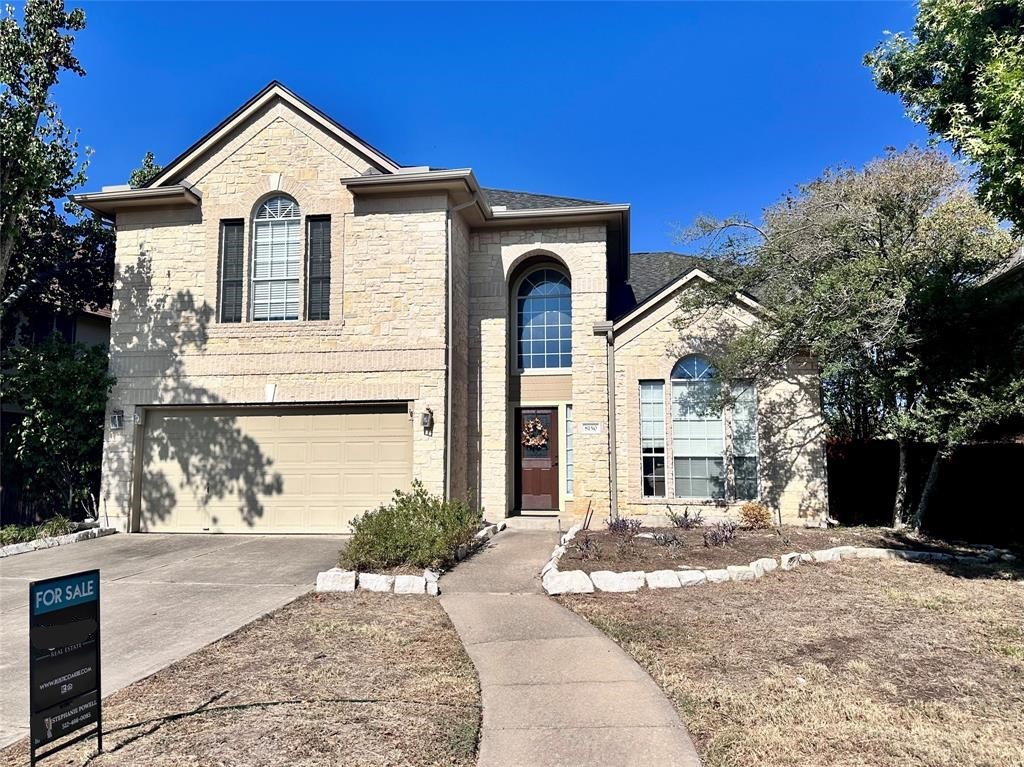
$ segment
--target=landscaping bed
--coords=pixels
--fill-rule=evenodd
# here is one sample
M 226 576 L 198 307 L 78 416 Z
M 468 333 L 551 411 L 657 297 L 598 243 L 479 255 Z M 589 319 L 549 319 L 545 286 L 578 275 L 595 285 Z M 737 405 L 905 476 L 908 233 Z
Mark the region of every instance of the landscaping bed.
M 557 600 L 607 633 L 646 668 L 668 695 L 693 736 L 706 767 L 745 767 L 756 764 L 783 764 L 810 767 L 850 765 L 944 767 L 1024 764 L 1024 582 L 1024 572 L 1017 563 L 961 566 L 856 560 L 822 566 L 812 565 L 752 583 L 724 583 L 713 589 L 679 589 L 562 597 Z
M 789 552 L 806 552 L 839 546 L 873 547 L 970 555 L 981 553 L 986 548 L 967 544 L 956 545 L 936 539 L 897 532 L 889 528 L 863 527 L 820 529 L 785 526 L 779 529 L 758 530 L 740 529 L 726 545 L 709 547 L 704 544 L 704 528 L 681 529 L 672 527 L 643 528 L 640 533 L 675 538 L 669 546 L 664 543 L 665 538 L 629 537 L 606 530 L 581 531 L 567 547 L 558 564 L 560 571 L 579 570 L 589 573 L 605 570 L 616 571 L 676 569 L 681 566 L 697 568 L 723 568 L 730 565 L 744 564 L 762 557 L 777 558 Z M 592 541 L 592 548 L 585 548 L 584 537 Z
M 106 698 L 104 703 L 105 753 L 89 761 L 95 742 L 78 744 L 45 760 L 47 765 L 109 765 L 144 764 L 148 767 L 203 765 L 270 767 L 297 765 L 345 764 L 359 767 L 475 765 L 481 702 L 475 671 L 447 617 L 435 599 L 359 593 L 344 595 L 308 595 L 177 663 Z M 27 740 L 0 751 L 0 765 L 28 764 Z M 387 602 L 402 599 L 401 610 L 388 609 Z

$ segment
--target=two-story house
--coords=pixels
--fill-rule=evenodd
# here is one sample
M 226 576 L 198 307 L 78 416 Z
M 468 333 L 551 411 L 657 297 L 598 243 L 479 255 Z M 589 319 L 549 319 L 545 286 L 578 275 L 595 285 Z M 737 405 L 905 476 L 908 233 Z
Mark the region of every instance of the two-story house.
M 629 254 L 629 206 L 482 188 L 471 170 L 402 166 L 275 81 L 171 162 L 143 189 L 114 188 L 75 196 L 78 202 L 116 222 L 117 270 L 110 347 L 113 388 L 106 427 L 101 507 L 111 522 L 132 531 L 347 532 L 349 520 L 418 479 L 431 491 L 482 506 L 490 519 L 513 515 L 642 514 L 709 502 L 727 510 L 745 499 L 762 499 L 788 520 L 818 522 L 827 511 L 816 365 L 794 359 L 790 380 L 759 388 L 744 382 L 719 382 L 706 360 L 687 349 L 677 327 L 678 295 L 714 278 L 697 263 L 674 254 Z M 735 404 L 712 414 L 692 405 L 696 395 L 721 384 L 735 387 Z M 759 322 L 765 311 L 751 297 L 739 296 L 721 322 Z M 691 332 L 721 332 L 717 322 Z

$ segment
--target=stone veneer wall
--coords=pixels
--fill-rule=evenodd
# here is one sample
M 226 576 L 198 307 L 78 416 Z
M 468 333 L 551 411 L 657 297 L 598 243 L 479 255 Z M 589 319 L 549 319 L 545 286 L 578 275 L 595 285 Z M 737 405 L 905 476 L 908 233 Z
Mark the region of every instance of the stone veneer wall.
M 679 313 L 676 297 L 671 297 L 616 335 L 616 402 L 619 510 L 622 515 L 666 514 L 666 510 L 700 509 L 706 517 L 735 514 L 741 502 L 730 502 L 726 508 L 681 502 L 670 498 L 643 498 L 642 491 L 639 410 L 639 380 L 664 380 L 667 404 L 671 396 L 670 372 L 676 361 L 688 353 L 699 353 L 701 348 L 735 327 L 757 321 L 754 315 L 737 304 L 715 319 L 696 322 L 687 329 L 684 339 L 671 322 Z M 759 478 L 762 501 L 781 514 L 786 523 L 818 523 L 827 510 L 824 458 L 824 430 L 819 401 L 816 366 L 810 360 L 793 360 L 784 379 L 758 391 Z M 671 406 L 665 405 L 665 431 L 667 444 L 671 446 L 672 422 Z M 666 458 L 666 491 L 670 497 L 674 483 L 671 460 Z
M 552 255 L 569 269 L 572 286 L 573 316 L 573 352 L 572 391 L 576 429 L 574 437 L 575 509 L 585 509 L 588 501 L 592 502 L 597 515 L 607 514 L 609 505 L 607 408 L 605 338 L 593 335 L 593 324 L 606 320 L 606 233 L 604 226 L 494 230 L 476 230 L 470 234 L 470 286 L 469 373 L 472 422 L 470 430 L 471 440 L 480 439 L 480 466 L 474 466 L 471 480 L 482 476 L 482 505 L 493 515 L 503 515 L 512 509 L 514 450 L 509 401 L 510 340 L 508 279 L 522 262 L 534 255 Z M 600 435 L 581 435 L 579 423 L 596 422 L 603 425 Z
M 125 411 L 125 429 L 105 432 L 102 505 L 111 523 L 124 528 L 130 507 L 137 432 L 131 425 L 136 406 L 161 404 L 210 403 L 264 403 L 272 383 L 275 402 L 409 400 L 414 408 L 414 475 L 437 493 L 443 486 L 444 395 L 444 318 L 447 198 L 443 195 L 354 200 L 337 181 L 366 171 L 369 163 L 277 102 L 185 175 L 203 198 L 202 208 L 127 211 L 118 215 L 115 289 L 111 330 L 111 370 L 118 380 L 107 407 Z M 246 308 L 251 237 L 251 215 L 261 201 L 276 191 L 295 197 L 304 215 L 332 215 L 331 320 L 319 322 L 219 323 L 216 315 L 220 219 L 244 218 L 246 241 Z M 420 413 L 428 406 L 434 411 L 435 429 L 429 437 L 418 427 Z

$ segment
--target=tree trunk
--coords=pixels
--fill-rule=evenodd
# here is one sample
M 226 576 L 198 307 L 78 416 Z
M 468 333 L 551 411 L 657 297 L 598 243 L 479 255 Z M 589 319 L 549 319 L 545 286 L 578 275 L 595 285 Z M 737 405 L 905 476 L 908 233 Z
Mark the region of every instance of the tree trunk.
M 925 526 L 938 482 L 940 471 L 946 457 L 941 447 L 936 452 L 931 464 L 927 478 L 911 524 L 915 531 L 921 531 Z
M 907 521 L 909 464 L 909 446 L 906 440 L 902 438 L 899 441 L 899 456 L 897 485 L 892 514 L 892 526 L 897 529 L 904 527 Z

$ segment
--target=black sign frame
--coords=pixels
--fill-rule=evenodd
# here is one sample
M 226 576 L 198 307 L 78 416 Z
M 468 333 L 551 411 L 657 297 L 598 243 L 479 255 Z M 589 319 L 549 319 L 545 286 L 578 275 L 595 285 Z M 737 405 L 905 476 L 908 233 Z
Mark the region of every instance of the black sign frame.
M 30 582 L 29 587 L 29 657 L 30 767 L 34 767 L 39 760 L 86 739 L 96 737 L 98 752 L 103 753 L 100 594 L 100 571 L 96 569 Z M 72 666 L 79 665 L 74 673 L 64 675 L 70 678 L 81 676 L 92 683 L 85 689 L 76 689 L 73 683 L 62 685 L 55 696 L 50 690 L 44 695 L 37 686 L 37 678 L 50 676 L 53 684 L 63 678 L 53 679 L 53 665 L 62 670 L 67 667 L 70 659 Z M 55 746 L 47 748 L 53 741 L 62 739 L 83 728 L 89 727 L 94 721 L 95 727 Z M 72 586 L 90 583 L 89 595 L 78 595 Z M 59 734 L 53 735 L 55 712 L 59 717 Z M 40 647 L 51 647 L 49 656 L 39 656 Z M 61 582 L 67 582 L 63 590 L 53 588 Z M 44 592 L 52 598 L 49 603 L 41 596 Z M 65 723 L 64 718 L 75 714 L 80 714 Z M 80 665 L 84 661 L 90 664 L 83 669 Z M 37 740 L 37 733 L 46 733 Z

